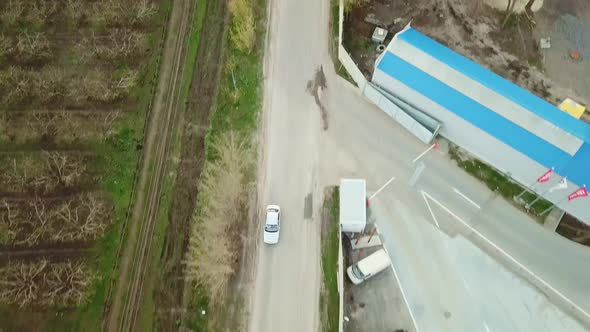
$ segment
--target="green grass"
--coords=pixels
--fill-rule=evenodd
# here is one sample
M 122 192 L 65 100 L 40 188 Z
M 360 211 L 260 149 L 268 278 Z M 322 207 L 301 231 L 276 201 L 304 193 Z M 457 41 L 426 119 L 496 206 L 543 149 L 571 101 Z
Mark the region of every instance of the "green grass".
M 516 203 L 513 198 L 521 193 L 524 189 L 522 186 L 510 180 L 504 175 L 492 167 L 476 159 L 463 160 L 459 155 L 456 147 L 451 147 L 449 150 L 449 154 L 453 160 L 457 162 L 458 166 L 462 167 L 465 171 L 482 181 L 492 190 L 497 192 L 511 202 Z M 532 206 L 529 212 L 537 216 L 540 214 L 552 205 L 548 200 L 540 199 Z M 522 197 L 525 203 L 531 203 L 537 196 L 527 191 Z
M 322 230 L 326 227 L 327 232 L 322 231 L 322 257 L 321 260 L 322 265 L 323 285 L 320 296 L 321 324 L 321 332 L 331 332 L 338 331 L 339 325 L 339 297 L 337 281 L 338 256 L 339 246 L 338 235 L 339 229 L 338 225 L 339 219 L 339 192 L 337 187 L 334 187 L 329 197 L 324 203 L 325 217 L 329 219 L 322 222 L 329 225 L 323 225 Z
M 527 61 L 529 67 L 535 67 L 539 70 L 542 71 L 544 70 L 543 67 L 542 59 L 541 58 L 533 57 L 529 57 Z
M 256 46 L 251 53 L 242 52 L 232 44 L 231 39 L 227 37 L 226 62 L 233 62 L 237 64 L 232 72 L 227 70 L 221 75 L 220 90 L 215 107 L 210 119 L 211 123 L 206 142 L 206 157 L 210 162 L 216 158 L 211 147 L 212 143 L 224 133 L 230 131 L 236 132 L 246 140 L 250 140 L 258 127 L 259 112 L 261 108 L 262 86 L 262 61 L 264 45 L 264 37 L 265 31 L 261 30 L 265 26 L 260 22 L 264 17 L 265 0 L 254 0 L 257 7 L 256 11 L 258 16 L 258 38 Z M 239 92 L 239 98 L 232 97 L 234 78 L 236 84 L 236 88 Z
M 357 85 L 352 78 L 348 73 L 338 58 L 338 49 L 339 27 L 339 0 L 331 0 L 330 4 L 331 6 L 331 29 L 330 52 L 335 69 L 336 73 L 347 81 L 354 85 Z
M 209 308 L 209 301 L 207 293 L 206 287 L 202 285 L 197 285 L 193 290 L 191 294 L 191 301 L 189 306 L 191 313 L 188 320 L 187 325 L 194 331 L 203 332 L 208 331 L 208 322 L 207 318 L 209 315 L 207 312 Z M 202 315 L 202 310 L 206 311 L 206 315 Z

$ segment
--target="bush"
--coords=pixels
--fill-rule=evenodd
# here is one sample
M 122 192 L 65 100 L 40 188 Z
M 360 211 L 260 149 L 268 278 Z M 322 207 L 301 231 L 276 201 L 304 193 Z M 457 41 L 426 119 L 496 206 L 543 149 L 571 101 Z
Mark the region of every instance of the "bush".
M 198 204 L 203 210 L 194 214 L 187 263 L 187 276 L 208 286 L 209 298 L 215 301 L 222 301 L 227 285 L 234 272 L 235 255 L 240 249 L 238 234 L 235 230 L 237 225 L 248 218 L 244 215 L 247 193 L 247 173 L 254 163 L 252 154 L 244 143 L 233 132 L 224 135 L 212 148 L 217 157 L 215 161 L 210 161 L 206 163 L 202 179 L 201 193 Z
M 229 5 L 229 10 L 232 16 L 232 24 L 230 32 L 232 41 L 237 48 L 243 52 L 250 53 L 253 48 L 256 41 L 256 25 L 254 17 L 254 11 L 252 5 L 251 0 L 230 0 Z

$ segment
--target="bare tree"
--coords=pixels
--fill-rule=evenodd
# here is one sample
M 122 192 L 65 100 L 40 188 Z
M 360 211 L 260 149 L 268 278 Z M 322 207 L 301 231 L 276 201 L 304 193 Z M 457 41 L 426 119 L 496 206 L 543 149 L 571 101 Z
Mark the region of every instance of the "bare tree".
M 85 166 L 81 157 L 68 155 L 55 151 L 53 152 L 45 152 L 48 168 L 53 172 L 56 182 L 66 187 L 70 187 L 78 183 L 85 170 Z
M 45 259 L 32 262 L 14 261 L 0 268 L 0 303 L 7 304 L 17 304 L 21 307 L 32 305 L 57 305 L 68 306 L 81 304 L 86 300 L 90 286 L 95 277 L 94 272 L 83 263 L 68 261 L 60 263 L 51 263 Z
M 502 28 L 505 28 L 510 18 L 513 14 L 514 12 L 514 8 L 517 0 L 507 0 L 507 7 L 506 7 L 504 19 L 502 24 Z
M 253 164 L 252 154 L 244 140 L 233 133 L 228 133 L 213 145 L 213 153 L 217 159 L 207 163 L 203 174 L 202 185 L 198 205 L 202 208 L 201 212 L 193 216 L 193 223 L 187 258 L 187 276 L 191 279 L 195 279 L 207 284 L 210 292 L 210 298 L 217 302 L 222 299 L 235 267 L 235 256 L 240 246 L 240 241 L 234 230 L 244 223 L 244 206 L 247 195 L 248 173 Z
M 1 21 L 6 25 L 11 26 L 17 25 L 24 13 L 25 9 L 23 1 L 17 0 L 10 0 L 6 6 L 5 6 L 0 14 Z
M 31 304 L 39 299 L 40 291 L 38 276 L 41 274 L 48 264 L 47 260 L 41 260 L 34 263 L 27 264 L 22 262 L 16 263 L 10 263 L 4 267 L 0 268 L 0 296 L 0 302 L 11 304 L 17 304 L 21 307 Z
M 11 39 L 7 37 L 2 34 L 0 34 L 0 61 L 2 61 L 13 52 L 13 44 Z
M 30 98 L 34 93 L 31 88 L 31 74 L 19 67 L 11 66 L 0 72 L 0 100 L 5 105 L 14 105 L 22 102 Z
M 47 38 L 44 33 L 34 33 L 24 32 L 17 35 L 16 44 L 14 49 L 16 58 L 19 62 L 24 63 L 43 62 L 49 60 L 52 56 L 52 52 L 49 40 Z
M 533 27 L 536 25 L 536 21 L 533 18 L 533 14 L 532 7 L 534 4 L 536 0 L 528 0 L 527 4 L 525 6 L 525 14 L 532 28 Z
M 43 68 L 40 74 L 35 76 L 36 80 L 35 79 L 36 96 L 41 103 L 47 105 L 62 100 L 67 94 L 67 82 L 68 78 L 63 68 L 48 66 Z
M 156 7 L 151 1 L 145 0 L 134 1 L 125 3 L 117 0 L 105 0 L 107 1 L 95 2 L 91 15 L 92 16 L 91 20 L 96 24 L 108 27 L 137 26 L 141 26 L 146 25 L 156 12 Z
M 3 200 L 0 205 L 0 227 L 3 231 L 2 242 L 6 245 L 20 245 L 33 246 L 42 243 L 69 243 L 77 241 L 85 241 L 94 240 L 102 236 L 112 221 L 112 216 L 108 206 L 98 195 L 91 193 L 79 195 L 67 200 L 58 203 L 46 201 L 38 198 L 28 202 L 23 202 Z
M 5 245 L 12 243 L 15 239 L 17 235 L 16 229 L 17 225 L 19 214 L 18 210 L 11 209 L 11 205 L 4 199 L 0 201 L 1 207 L 7 210 L 0 212 L 0 244 Z
M 124 60 L 129 61 L 131 58 L 140 56 L 146 49 L 146 34 L 127 28 L 109 29 L 106 36 L 102 35 L 98 36 L 95 34 L 82 40 L 77 46 L 86 62 L 93 58 L 110 61 L 117 60 Z

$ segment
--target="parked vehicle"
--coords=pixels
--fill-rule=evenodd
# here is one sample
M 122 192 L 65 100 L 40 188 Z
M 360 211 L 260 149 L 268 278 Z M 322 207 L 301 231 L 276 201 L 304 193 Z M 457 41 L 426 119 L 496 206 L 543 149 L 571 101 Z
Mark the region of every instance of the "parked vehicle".
M 271 244 L 277 244 L 279 240 L 280 228 L 280 207 L 277 205 L 268 205 L 267 207 L 266 220 L 264 230 L 264 243 Z
M 347 270 L 347 274 L 349 278 L 355 285 L 361 283 L 382 271 L 391 265 L 390 257 L 384 249 L 380 249 L 367 257 L 350 266 Z
M 340 183 L 339 192 L 340 197 L 339 202 L 339 221 L 342 228 L 342 232 L 347 233 L 362 233 L 366 227 L 367 213 L 366 181 L 363 179 L 341 179 Z

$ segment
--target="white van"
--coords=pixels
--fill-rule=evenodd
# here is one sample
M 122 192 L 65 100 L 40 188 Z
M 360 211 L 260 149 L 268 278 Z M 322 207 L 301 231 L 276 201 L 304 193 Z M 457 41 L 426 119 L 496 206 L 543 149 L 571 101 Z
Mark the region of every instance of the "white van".
M 355 285 L 359 284 L 382 271 L 391 265 L 390 257 L 384 249 L 379 249 L 379 250 L 349 267 L 348 266 L 347 273 L 349 278 Z

